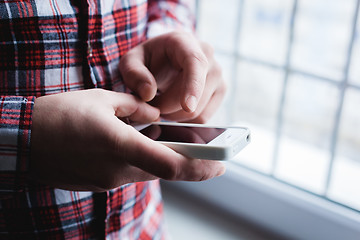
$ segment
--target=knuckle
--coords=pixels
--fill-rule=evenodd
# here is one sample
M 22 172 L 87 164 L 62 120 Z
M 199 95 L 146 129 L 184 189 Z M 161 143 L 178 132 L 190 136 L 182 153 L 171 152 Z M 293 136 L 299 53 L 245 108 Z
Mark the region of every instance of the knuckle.
M 90 91 L 97 97 L 95 98 L 102 99 L 106 98 L 108 97 L 108 93 L 107 90 L 99 88 L 93 88 L 95 89 L 90 89 Z
M 220 84 L 218 88 L 219 93 L 223 95 L 227 92 L 228 87 L 226 81 L 225 83 L 224 79 L 221 78 L 221 80 Z
M 182 31 L 176 30 L 174 31 L 173 31 L 164 35 L 165 41 L 165 45 L 170 46 L 178 46 L 179 44 L 180 43 L 184 41 L 184 39 L 188 39 L 189 35 L 188 33 Z
M 200 42 L 201 47 L 203 51 L 208 58 L 213 57 L 214 53 L 214 49 L 213 46 L 206 42 Z
M 187 66 L 197 64 L 201 66 L 203 68 L 208 68 L 209 64 L 209 61 L 205 54 L 201 51 L 191 51 L 193 52 L 189 53 L 185 56 L 184 57 L 182 66 Z
M 169 33 L 168 32 L 168 36 L 169 40 L 176 41 L 182 41 L 183 39 L 187 39 L 193 37 L 193 35 L 185 31 L 179 30 L 175 30 L 173 31 Z
M 106 191 L 113 189 L 117 187 L 118 187 L 116 183 L 117 183 L 116 178 L 116 177 L 111 174 L 104 174 L 102 177 L 97 179 L 95 184 L 94 184 L 96 188 Z
M 203 43 L 198 40 L 193 34 L 187 32 L 181 31 L 173 31 L 167 35 L 167 45 L 172 46 L 170 47 L 176 46 L 180 46 L 184 43 L 194 43 L 196 47 L 194 49 L 191 53 L 189 53 L 184 57 L 183 62 L 190 64 L 193 64 L 194 62 L 195 61 L 206 67 L 209 65 L 208 55 L 210 58 L 213 54 L 213 50 L 212 46 L 206 43 Z
M 188 37 L 190 34 L 184 31 L 178 30 L 176 30 L 170 33 L 170 35 L 171 35 L 175 38 L 181 38 Z
M 212 68 L 212 69 L 215 74 L 219 76 L 223 75 L 222 74 L 222 68 L 220 64 L 216 61 L 215 60 Z
M 101 88 L 94 88 L 90 90 L 97 94 L 103 94 L 105 90 Z
M 202 160 L 192 160 L 195 162 L 189 166 L 188 165 L 187 171 L 188 175 L 187 176 L 187 180 L 194 181 L 203 181 L 208 179 L 212 177 L 211 176 L 208 171 L 206 171 L 203 167 Z
M 208 59 L 204 53 L 200 52 L 192 52 L 189 56 L 187 60 L 192 62 L 194 60 L 201 64 L 201 65 L 205 67 L 206 65 L 206 68 L 209 64 L 209 63 Z
M 169 163 L 168 163 L 165 165 L 163 167 L 160 171 L 159 173 L 159 177 L 166 180 L 178 180 L 179 178 L 180 173 L 180 169 L 178 165 L 174 160 L 173 162 Z
M 208 77 L 210 80 L 219 82 L 223 79 L 222 78 L 223 73 L 221 65 L 218 62 L 214 61 L 213 62 L 208 72 Z
M 209 174 L 205 172 L 204 172 L 198 180 L 199 181 L 203 181 L 207 180 L 211 178 L 210 174 Z
M 216 81 L 216 89 L 215 87 L 216 94 L 225 94 L 227 90 L 228 86 L 227 87 L 227 83 L 222 76 L 222 75 L 216 78 L 217 83 Z

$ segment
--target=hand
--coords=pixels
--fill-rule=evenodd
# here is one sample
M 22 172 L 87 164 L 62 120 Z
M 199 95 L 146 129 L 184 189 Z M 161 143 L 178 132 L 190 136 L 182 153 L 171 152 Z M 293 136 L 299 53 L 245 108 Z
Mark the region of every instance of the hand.
M 172 180 L 191 180 L 195 181 L 208 179 L 220 175 L 224 172 L 223 164 L 213 161 L 209 161 L 187 158 L 160 144 L 142 135 L 132 127 L 118 119 L 128 117 L 131 121 L 144 122 L 149 122 L 157 120 L 159 116 L 159 110 L 141 101 L 132 95 L 97 89 L 92 89 L 51 95 L 37 98 L 34 106 L 32 131 L 30 172 L 34 179 L 42 183 L 58 188 L 70 190 L 105 191 L 119 186 L 126 183 L 162 178 Z
M 170 120 L 203 123 L 208 120 L 218 107 L 225 94 L 225 86 L 219 65 L 214 59 L 212 48 L 208 45 L 197 40 L 194 36 L 187 33 L 177 32 L 173 32 L 149 40 L 132 49 L 127 54 L 123 56 L 120 62 L 120 68 L 125 84 L 141 98 L 145 101 L 151 101 L 150 104 L 160 109 L 162 117 Z

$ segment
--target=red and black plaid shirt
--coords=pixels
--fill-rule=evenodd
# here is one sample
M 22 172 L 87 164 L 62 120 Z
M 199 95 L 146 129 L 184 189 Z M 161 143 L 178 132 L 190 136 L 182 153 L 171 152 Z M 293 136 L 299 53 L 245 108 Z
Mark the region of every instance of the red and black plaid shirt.
M 45 186 L 30 185 L 26 178 L 29 165 L 29 150 L 31 139 L 31 117 L 35 98 L 44 95 L 95 87 L 121 91 L 125 90 L 118 67 L 120 59 L 128 50 L 150 37 L 178 28 L 193 29 L 192 0 L 22 0 L 0 0 L 0 239 L 105 239 L 164 239 L 162 212 L 162 204 L 158 181 L 129 184 L 105 193 L 79 192 L 56 189 Z

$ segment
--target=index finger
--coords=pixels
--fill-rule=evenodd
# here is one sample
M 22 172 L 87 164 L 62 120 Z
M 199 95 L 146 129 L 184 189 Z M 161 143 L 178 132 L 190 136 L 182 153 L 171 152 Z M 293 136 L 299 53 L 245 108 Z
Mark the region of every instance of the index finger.
M 193 112 L 196 110 L 199 100 L 201 97 L 205 86 L 206 78 L 209 66 L 208 60 L 201 47 L 197 39 L 191 35 L 186 33 L 177 33 L 175 34 L 169 35 L 168 40 L 166 46 L 166 50 L 170 59 L 174 61 L 177 66 L 184 72 L 183 77 L 183 83 L 181 91 L 181 105 L 184 110 L 188 112 Z

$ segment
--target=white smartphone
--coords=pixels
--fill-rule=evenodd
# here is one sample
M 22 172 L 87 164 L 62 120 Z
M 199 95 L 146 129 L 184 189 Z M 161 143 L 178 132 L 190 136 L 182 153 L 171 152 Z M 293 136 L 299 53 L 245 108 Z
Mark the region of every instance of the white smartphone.
M 249 129 L 244 127 L 228 127 L 210 126 L 202 124 L 194 124 L 166 122 L 158 122 L 144 125 L 134 126 L 136 129 L 146 136 L 167 146 L 179 153 L 192 158 L 196 158 L 214 160 L 227 160 L 232 158 L 242 150 L 251 140 Z

